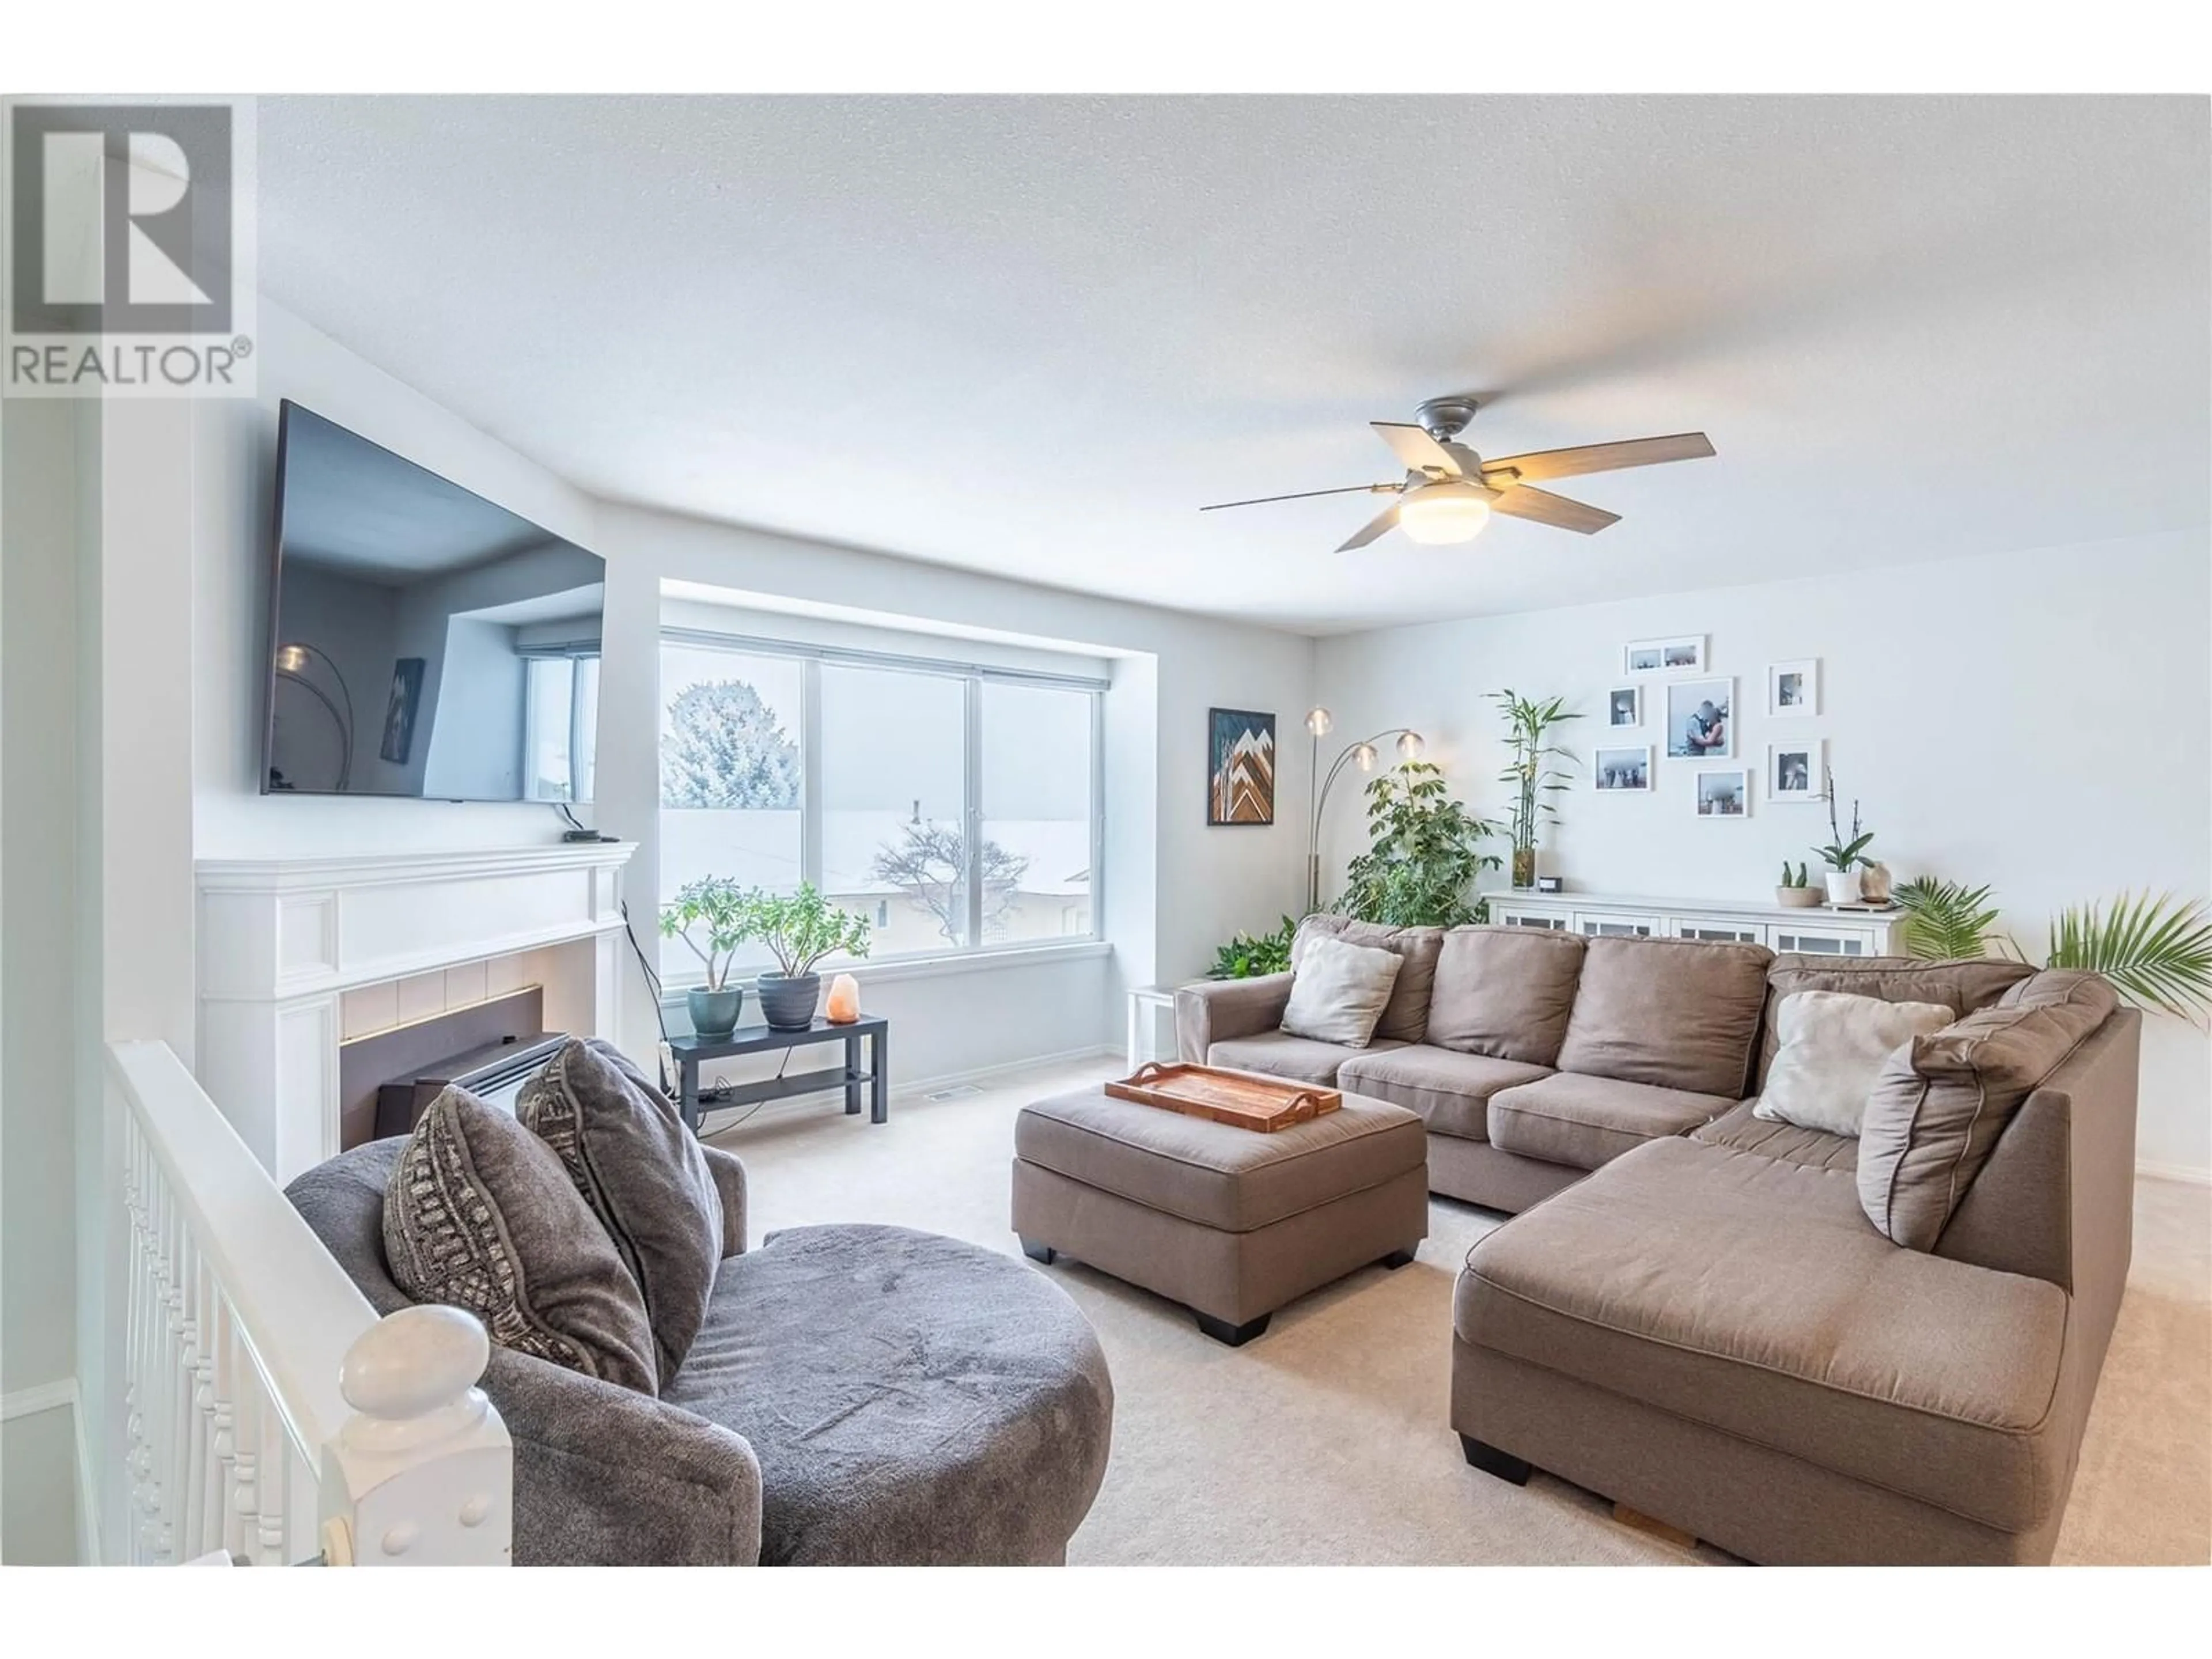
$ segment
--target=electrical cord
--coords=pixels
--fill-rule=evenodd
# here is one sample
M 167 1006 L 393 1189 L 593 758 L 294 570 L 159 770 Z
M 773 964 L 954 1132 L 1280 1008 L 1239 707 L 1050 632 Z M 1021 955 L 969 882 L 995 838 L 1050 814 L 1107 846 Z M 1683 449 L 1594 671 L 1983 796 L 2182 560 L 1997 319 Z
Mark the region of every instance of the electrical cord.
M 708 1093 L 725 1091 L 729 1085 L 726 1078 L 717 1073 L 712 1090 L 702 1088 L 700 1095 L 701 1138 L 705 1138 L 709 1132 L 705 1126 Z M 741 1126 L 759 1112 L 769 1101 L 763 1100 L 752 1103 L 738 1116 L 726 1123 L 717 1126 L 711 1133 L 718 1134 Z M 779 1082 L 783 1079 L 793 1050 L 787 1047 L 774 1080 Z
M 624 930 L 648 990 L 661 1040 L 656 1053 L 656 1062 L 663 1093 L 673 1096 L 676 1091 L 675 1082 L 670 1076 L 666 1056 L 669 1035 L 662 1005 L 663 988 L 661 980 L 636 938 L 625 900 L 618 902 L 618 912 L 622 916 Z

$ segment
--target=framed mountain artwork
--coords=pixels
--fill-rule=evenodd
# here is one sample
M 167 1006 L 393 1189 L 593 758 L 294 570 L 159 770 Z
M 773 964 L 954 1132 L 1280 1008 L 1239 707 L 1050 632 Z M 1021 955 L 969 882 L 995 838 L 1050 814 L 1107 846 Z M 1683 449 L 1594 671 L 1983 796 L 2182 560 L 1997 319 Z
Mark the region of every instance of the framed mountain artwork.
M 1209 764 L 1207 823 L 1217 826 L 1271 825 L 1275 820 L 1275 715 L 1271 713 L 1214 708 L 1209 710 Z

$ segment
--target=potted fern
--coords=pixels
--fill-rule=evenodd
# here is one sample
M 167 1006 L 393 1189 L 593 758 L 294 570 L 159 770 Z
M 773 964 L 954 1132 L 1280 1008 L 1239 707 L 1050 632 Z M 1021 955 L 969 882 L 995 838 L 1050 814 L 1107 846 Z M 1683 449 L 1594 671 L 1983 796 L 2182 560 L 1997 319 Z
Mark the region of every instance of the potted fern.
M 1510 759 L 1499 779 L 1515 787 L 1509 827 L 1512 851 L 1511 884 L 1519 890 L 1534 886 L 1536 841 L 1540 822 L 1546 817 L 1557 817 L 1557 808 L 1549 797 L 1568 787 L 1568 775 L 1550 763 L 1555 760 L 1573 760 L 1571 751 L 1547 740 L 1552 728 L 1580 715 L 1565 711 L 1562 697 L 1540 702 L 1519 696 L 1509 689 L 1492 695 L 1505 720 Z
M 683 940 L 706 968 L 706 984 L 686 991 L 687 1009 L 696 1034 L 711 1039 L 726 1038 L 734 1029 L 742 1007 L 744 988 L 729 988 L 727 979 L 735 950 L 747 939 L 747 890 L 728 878 L 703 877 L 684 884 L 659 913 L 659 929 L 664 937 Z
M 822 979 L 813 968 L 822 958 L 837 952 L 864 957 L 869 949 L 870 927 L 865 918 L 836 908 L 811 884 L 802 884 L 794 894 L 777 895 L 757 890 L 747 895 L 742 909 L 746 936 L 765 945 L 776 959 L 777 969 L 759 973 L 755 987 L 766 1023 L 775 1030 L 802 1030 L 812 1023 L 819 1000 Z

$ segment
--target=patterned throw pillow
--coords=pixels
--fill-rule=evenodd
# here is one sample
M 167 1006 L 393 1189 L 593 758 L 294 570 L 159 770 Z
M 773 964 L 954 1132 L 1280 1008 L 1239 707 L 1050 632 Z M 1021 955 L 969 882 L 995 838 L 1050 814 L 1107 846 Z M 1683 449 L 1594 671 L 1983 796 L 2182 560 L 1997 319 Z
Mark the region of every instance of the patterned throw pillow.
M 483 1320 L 495 1343 L 648 1395 L 659 1392 L 654 1345 L 642 1297 L 610 1238 L 574 1187 L 552 1149 L 514 1118 L 462 1090 L 447 1087 L 423 1114 L 393 1170 L 382 1213 L 385 1249 L 392 1279 L 415 1301 L 464 1307 Z
M 639 1285 L 657 1348 L 659 1377 L 671 1379 L 687 1355 L 704 1321 L 722 1252 L 723 1206 L 701 1146 L 674 1107 L 619 1050 L 603 1042 L 570 1040 L 519 1093 L 516 1116 L 550 1146 Z

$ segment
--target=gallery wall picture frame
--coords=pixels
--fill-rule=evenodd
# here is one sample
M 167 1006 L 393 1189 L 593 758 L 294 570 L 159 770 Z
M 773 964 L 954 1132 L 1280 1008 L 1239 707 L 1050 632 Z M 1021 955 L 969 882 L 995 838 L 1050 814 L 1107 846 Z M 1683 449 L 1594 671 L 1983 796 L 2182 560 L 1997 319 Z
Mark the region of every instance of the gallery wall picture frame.
M 1275 817 L 1275 716 L 1273 713 L 1211 708 L 1208 713 L 1207 824 L 1215 827 L 1261 827 L 1273 824 Z
M 1767 715 L 1773 719 L 1811 718 L 1820 713 L 1820 659 L 1813 658 L 1771 663 L 1767 670 Z
M 1670 681 L 1664 686 L 1664 752 L 1669 758 L 1709 760 L 1734 759 L 1738 756 L 1736 684 L 1733 676 Z
M 1593 747 L 1590 769 L 1594 793 L 1649 793 L 1652 789 L 1653 751 L 1650 744 Z
M 1610 687 L 1607 695 L 1607 726 L 1608 730 L 1623 730 L 1641 729 L 1644 722 L 1644 688 L 1638 684 Z
M 394 764 L 405 765 L 410 762 L 420 699 L 426 671 L 426 659 L 420 656 L 396 659 L 380 750 L 380 758 Z
M 1810 804 L 1823 799 L 1821 782 L 1826 773 L 1826 739 L 1815 738 L 1794 741 L 1773 741 L 1767 745 L 1765 771 L 1766 800 L 1778 804 Z
M 1626 675 L 1644 676 L 1705 672 L 1708 666 L 1707 636 L 1703 634 L 1631 641 L 1623 647 L 1622 672 Z
M 1750 816 L 1753 791 L 1751 775 L 1747 768 L 1701 769 L 1696 775 L 1692 804 L 1698 817 L 1713 821 L 1745 819 Z

